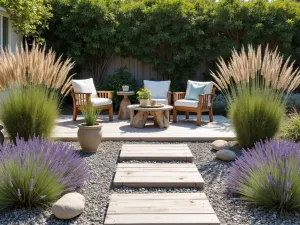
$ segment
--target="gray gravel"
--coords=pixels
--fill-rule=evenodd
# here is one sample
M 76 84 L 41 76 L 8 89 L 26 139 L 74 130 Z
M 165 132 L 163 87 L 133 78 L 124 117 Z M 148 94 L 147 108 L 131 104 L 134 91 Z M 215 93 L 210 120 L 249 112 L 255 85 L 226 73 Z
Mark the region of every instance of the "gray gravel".
M 116 167 L 117 160 L 121 147 L 124 142 L 107 141 L 102 143 L 98 152 L 94 154 L 81 154 L 87 161 L 90 171 L 90 178 L 79 192 L 85 196 L 86 200 L 85 212 L 77 218 L 69 221 L 64 221 L 56 220 L 51 214 L 50 208 L 44 210 L 40 209 L 18 209 L 2 213 L 0 217 L 0 224 L 85 224 L 103 224 L 110 193 L 147 193 L 154 192 L 158 193 L 171 192 L 204 192 L 207 196 L 222 224 L 234 225 L 253 224 L 268 224 L 273 225 L 300 224 L 300 216 L 296 213 L 292 213 L 289 217 L 281 218 L 278 213 L 271 211 L 266 211 L 256 207 L 252 207 L 235 196 L 230 195 L 226 190 L 226 177 L 231 163 L 223 162 L 215 158 L 215 152 L 211 150 L 211 143 L 205 142 L 186 142 L 193 153 L 195 158 L 194 162 L 197 166 L 205 182 L 205 189 L 187 188 L 130 188 L 126 187 L 120 188 L 115 188 L 111 187 L 112 180 Z M 238 155 L 242 154 L 240 150 L 233 146 L 232 148 Z M 125 142 L 128 143 L 146 143 L 144 142 Z M 78 143 L 73 143 L 79 148 Z

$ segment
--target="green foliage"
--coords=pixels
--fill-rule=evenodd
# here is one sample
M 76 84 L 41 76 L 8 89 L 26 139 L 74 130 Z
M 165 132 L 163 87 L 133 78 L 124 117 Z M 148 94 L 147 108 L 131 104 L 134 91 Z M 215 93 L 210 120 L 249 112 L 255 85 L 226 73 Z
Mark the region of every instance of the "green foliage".
M 87 104 L 86 106 L 81 107 L 81 110 L 84 117 L 85 125 L 87 126 L 91 126 L 95 125 L 99 115 L 100 113 L 102 111 L 96 108 L 91 104 Z
M 300 111 L 300 94 L 298 93 L 292 93 L 288 96 L 287 101 L 287 109 L 289 112 L 293 112 L 294 110 L 299 111 Z
M 12 88 L 9 92 L 9 96 L 3 99 L 2 104 L 0 108 L 0 116 L 5 128 L 9 135 L 12 140 L 15 141 L 17 136 L 19 136 L 27 140 L 35 135 L 44 136 L 42 137 L 46 138 L 50 137 L 52 131 L 55 125 L 56 120 L 59 114 L 59 97 L 55 90 L 49 90 L 46 86 L 42 85 L 28 85 L 24 87 Z
M 116 70 L 113 74 L 107 74 L 105 77 L 105 85 L 97 87 L 97 89 L 102 90 L 114 91 L 115 93 L 113 98 L 114 108 L 117 109 L 119 108 L 122 97 L 117 95 L 116 92 L 122 90 L 122 85 L 128 85 L 129 87 L 129 91 L 134 91 L 135 93 L 138 89 L 138 85 L 139 86 L 135 80 L 131 78 L 131 74 L 128 71 L 126 67 L 122 67 L 117 69 Z M 133 96 L 127 96 L 129 97 L 131 102 L 135 104 L 136 98 L 137 97 Z
M 286 139 L 293 140 L 299 142 L 300 140 L 300 114 L 296 111 L 290 115 L 286 117 L 282 125 L 280 130 L 279 137 Z
M 0 6 L 4 7 L 6 11 L 10 14 L 10 18 L 12 21 L 12 25 L 17 33 L 21 33 L 26 37 L 32 36 L 37 39 L 42 40 L 40 37 L 41 32 L 46 28 L 48 28 L 48 20 L 52 17 L 51 8 L 52 10 L 49 0 L 26 0 L 28 1 L 20 0 L 0 0 Z
M 213 106 L 213 110 L 214 114 L 219 115 L 227 115 L 228 107 L 228 103 L 226 99 L 223 94 L 218 94 L 217 96 L 216 94 L 214 99 Z
M 231 121 L 233 127 L 237 136 L 237 140 L 240 145 L 244 147 L 251 147 L 258 141 L 269 139 L 274 137 L 278 131 L 283 117 L 285 113 L 285 107 L 283 97 L 281 92 L 269 88 L 257 86 L 251 86 L 253 87 L 247 85 L 238 87 L 238 95 L 230 102 L 229 107 L 229 117 Z
M 137 96 L 138 100 L 144 99 L 148 99 L 151 100 L 152 96 L 152 95 L 149 89 L 145 88 L 141 88 L 137 93 L 138 97 Z
M 250 43 L 255 45 L 260 44 L 264 46 L 268 43 L 272 49 L 278 45 L 280 51 L 286 55 L 291 55 L 295 59 L 300 59 L 300 42 L 298 37 L 300 30 L 300 3 L 293 0 L 289 1 L 281 0 L 274 1 L 256 0 L 245 1 L 235 0 L 221 0 L 217 2 L 213 0 L 121 0 L 110 1 L 104 0 L 53 0 L 52 4 L 54 16 L 50 24 L 50 30 L 45 34 L 50 45 L 72 57 L 80 67 L 78 71 L 88 72 L 93 75 L 97 84 L 101 82 L 107 64 L 113 55 L 137 58 L 143 62 L 152 65 L 162 75 L 161 79 L 171 79 L 172 89 L 177 90 L 181 87 L 181 83 L 185 84 L 187 78 L 191 78 L 195 75 L 194 70 L 201 60 L 212 64 L 220 55 L 225 58 L 229 57 L 232 47 L 238 49 L 243 45 Z

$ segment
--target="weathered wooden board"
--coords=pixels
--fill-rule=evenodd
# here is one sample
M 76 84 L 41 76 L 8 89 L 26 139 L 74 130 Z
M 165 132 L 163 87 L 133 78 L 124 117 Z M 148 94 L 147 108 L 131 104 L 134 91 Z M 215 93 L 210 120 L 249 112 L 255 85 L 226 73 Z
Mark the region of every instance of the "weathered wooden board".
M 176 164 L 172 163 L 168 164 L 155 163 L 151 164 L 133 163 L 118 163 L 117 169 L 113 183 L 114 186 L 145 187 L 194 187 L 203 188 L 204 184 L 204 181 L 194 164 L 185 163 L 183 164 Z
M 189 145 L 183 144 L 164 144 L 166 145 L 158 144 L 123 144 L 119 159 L 122 160 L 180 160 L 190 162 L 194 161 L 193 160 L 193 155 L 188 146 Z
M 110 201 L 104 225 L 155 225 L 198 225 L 216 225 L 220 223 L 212 207 L 206 197 L 205 193 L 166 193 L 154 194 L 148 193 L 150 194 L 113 194 Z

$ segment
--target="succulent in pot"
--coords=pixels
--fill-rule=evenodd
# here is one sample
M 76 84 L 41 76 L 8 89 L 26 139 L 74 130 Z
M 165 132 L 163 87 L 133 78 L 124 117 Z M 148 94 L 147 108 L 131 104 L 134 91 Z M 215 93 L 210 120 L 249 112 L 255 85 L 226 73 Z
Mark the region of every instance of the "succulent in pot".
M 138 97 L 137 97 L 140 103 L 140 106 L 147 106 L 151 105 L 150 100 L 152 99 L 152 95 L 149 89 L 145 88 L 140 89 L 137 93 Z
M 122 89 L 124 92 L 128 92 L 129 90 L 129 85 L 122 85 Z
M 86 104 L 88 105 L 83 106 L 81 110 L 83 114 L 84 118 L 84 123 L 79 124 L 79 127 L 77 135 L 78 135 L 78 140 L 81 146 L 83 152 L 96 152 L 101 142 L 102 138 L 102 125 L 96 121 L 101 111 L 101 109 L 95 107 L 91 104 Z

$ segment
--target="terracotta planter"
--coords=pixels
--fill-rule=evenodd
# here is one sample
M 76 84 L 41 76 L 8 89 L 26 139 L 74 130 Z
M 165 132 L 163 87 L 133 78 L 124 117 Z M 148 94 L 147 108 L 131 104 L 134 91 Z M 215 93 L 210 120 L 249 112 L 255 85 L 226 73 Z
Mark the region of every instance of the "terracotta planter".
M 124 85 L 123 84 L 122 89 L 124 92 L 128 92 L 129 90 L 129 86 L 128 85 Z
M 80 143 L 83 152 L 96 152 L 101 142 L 102 138 L 102 125 L 97 123 L 96 125 L 92 126 L 87 126 L 83 123 L 78 125 L 79 128 L 77 134 L 79 143 Z
M 140 99 L 139 102 L 140 102 L 140 106 L 150 106 L 151 105 L 150 100 L 151 99 Z

